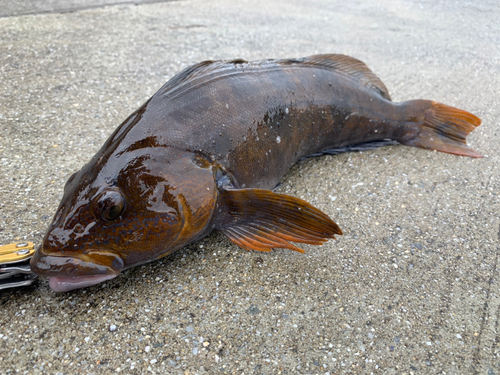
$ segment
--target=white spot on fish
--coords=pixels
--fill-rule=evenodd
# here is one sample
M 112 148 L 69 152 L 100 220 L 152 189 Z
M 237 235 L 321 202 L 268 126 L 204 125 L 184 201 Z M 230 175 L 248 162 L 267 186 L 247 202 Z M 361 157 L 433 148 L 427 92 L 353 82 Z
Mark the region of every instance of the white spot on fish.
M 286 106 L 285 111 L 286 112 L 284 113 L 289 114 L 289 110 Z
M 229 109 L 229 106 L 226 102 L 226 108 Z
M 278 144 L 281 142 L 281 137 L 279 136 L 277 136 L 276 141 Z

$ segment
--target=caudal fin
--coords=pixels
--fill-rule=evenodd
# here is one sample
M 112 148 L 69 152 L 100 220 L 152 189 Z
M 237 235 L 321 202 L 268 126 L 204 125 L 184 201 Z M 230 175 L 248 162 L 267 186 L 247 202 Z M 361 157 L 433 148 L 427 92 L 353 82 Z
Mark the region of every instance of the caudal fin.
M 421 122 L 417 131 L 417 135 L 409 139 L 398 140 L 403 144 L 418 147 L 459 155 L 480 158 L 484 157 L 480 153 L 470 148 L 466 143 L 466 136 L 481 124 L 481 119 L 471 113 L 436 102 L 419 100 L 406 102 L 404 106 L 412 112 L 411 109 L 423 111 L 423 123 Z M 411 118 L 422 118 L 422 113 L 410 113 Z

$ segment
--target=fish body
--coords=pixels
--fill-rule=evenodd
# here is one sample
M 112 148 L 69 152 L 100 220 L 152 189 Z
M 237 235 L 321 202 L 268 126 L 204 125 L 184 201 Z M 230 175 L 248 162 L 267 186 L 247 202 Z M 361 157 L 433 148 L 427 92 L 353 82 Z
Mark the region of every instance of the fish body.
M 31 261 L 33 271 L 50 278 L 50 286 L 57 291 L 65 291 L 95 284 L 118 275 L 122 270 L 160 258 L 206 235 L 215 229 L 222 231 L 234 243 L 243 248 L 265 251 L 279 247 L 303 251 L 290 242 L 318 245 L 343 232 L 329 217 L 303 200 L 270 191 L 296 161 L 308 155 L 328 152 L 332 149 L 390 138 L 403 144 L 474 157 L 482 156 L 465 144 L 465 136 L 480 124 L 480 119 L 470 113 L 427 100 L 393 103 L 385 85 L 360 61 L 344 55 L 315 55 L 307 58 L 250 62 L 242 60 L 205 62 L 192 66 L 170 80 L 150 99 L 120 125 L 90 162 L 67 181 L 63 198 L 41 246 Z

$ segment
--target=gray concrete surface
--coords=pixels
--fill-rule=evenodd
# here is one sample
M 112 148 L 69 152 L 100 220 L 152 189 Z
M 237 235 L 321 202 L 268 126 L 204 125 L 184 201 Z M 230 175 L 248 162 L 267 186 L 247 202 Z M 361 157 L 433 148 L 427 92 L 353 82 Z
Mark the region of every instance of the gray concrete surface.
M 20 1 L 0 0 L 0 17 L 5 17 L 36 14 L 51 13 L 62 13 L 71 12 L 95 8 L 101 8 L 106 6 L 121 5 L 137 5 L 142 4 L 167 2 L 176 0 L 26 0 Z
M 279 249 L 271 253 L 246 252 L 216 233 L 163 260 L 130 270 L 106 284 L 66 294 L 53 294 L 45 278 L 32 287 L 0 293 L 0 373 L 52 373 L 285 374 L 500 374 L 500 301 L 498 264 L 500 211 L 499 131 L 500 105 L 500 10 L 497 1 L 304 1 L 193 1 L 116 6 L 65 13 L 0 18 L 0 243 L 24 239 L 39 243 L 60 199 L 65 180 L 96 152 L 115 127 L 168 79 L 188 65 L 206 59 L 297 57 L 326 52 L 346 53 L 365 61 L 383 79 L 396 101 L 425 97 L 468 110 L 483 118 L 483 124 L 469 139 L 470 145 L 487 156 L 477 160 L 401 146 L 367 152 L 309 159 L 292 168 L 280 191 L 306 199 L 335 218 L 346 235 L 321 247 L 307 246 L 305 255 Z

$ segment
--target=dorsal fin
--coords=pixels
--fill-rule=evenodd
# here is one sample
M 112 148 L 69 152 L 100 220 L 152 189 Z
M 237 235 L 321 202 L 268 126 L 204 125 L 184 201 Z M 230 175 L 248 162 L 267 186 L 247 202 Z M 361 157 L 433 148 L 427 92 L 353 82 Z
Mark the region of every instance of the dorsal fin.
M 155 95 L 164 95 L 173 89 L 178 89 L 185 83 L 190 82 L 194 79 L 209 75 L 214 72 L 221 73 L 233 69 L 238 65 L 245 65 L 251 69 L 284 65 L 298 65 L 316 67 L 333 70 L 359 82 L 376 92 L 387 100 L 392 100 L 386 87 L 380 79 L 362 62 L 354 58 L 345 55 L 333 54 L 325 54 L 323 55 L 317 55 L 296 59 L 266 60 L 247 62 L 246 60 L 240 59 L 217 61 L 204 61 L 187 68 L 169 80 Z
M 321 55 L 315 55 L 299 59 L 288 59 L 276 61 L 282 64 L 305 64 L 313 66 L 323 67 L 327 69 L 332 69 L 342 74 L 352 78 L 375 91 L 387 100 L 391 100 L 390 94 L 382 81 L 361 61 L 346 55 L 336 54 L 323 54 Z
M 233 69 L 236 64 L 244 64 L 249 63 L 245 60 L 241 59 L 237 59 L 228 61 L 227 60 L 215 61 L 209 60 L 198 63 L 194 65 L 190 66 L 173 77 L 167 82 L 164 85 L 155 95 L 162 95 L 174 88 L 179 88 L 183 84 L 196 78 L 204 76 L 215 71 L 221 72 L 225 70 Z

